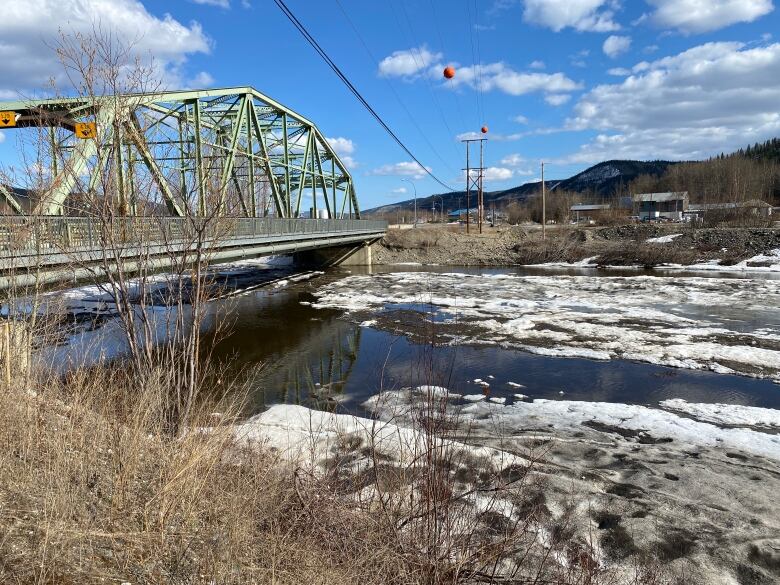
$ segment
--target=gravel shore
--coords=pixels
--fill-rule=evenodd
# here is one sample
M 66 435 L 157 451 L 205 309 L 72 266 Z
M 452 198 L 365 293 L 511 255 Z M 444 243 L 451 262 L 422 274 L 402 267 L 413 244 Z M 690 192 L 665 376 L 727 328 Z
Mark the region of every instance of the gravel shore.
M 374 247 L 374 262 L 378 264 L 418 263 L 422 264 L 490 266 L 531 265 L 554 262 L 575 263 L 588 259 L 598 265 L 652 267 L 665 264 L 679 264 L 686 265 L 717 260 L 721 265 L 728 266 L 780 248 L 780 229 L 715 228 L 693 229 L 686 225 L 627 225 L 596 228 L 556 227 L 547 230 L 547 237 L 543 241 L 540 228 L 511 227 L 483 229 L 483 234 L 467 234 L 459 227 L 442 226 L 403 230 L 393 229 Z M 651 240 L 673 235 L 669 241 L 655 242 Z

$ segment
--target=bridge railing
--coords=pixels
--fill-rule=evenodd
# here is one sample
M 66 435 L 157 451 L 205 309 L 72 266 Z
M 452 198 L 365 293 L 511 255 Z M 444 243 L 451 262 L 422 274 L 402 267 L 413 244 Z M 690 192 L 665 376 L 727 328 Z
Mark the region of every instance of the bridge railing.
M 197 218 L 149 217 L 120 217 L 105 221 L 87 217 L 23 216 L 1 216 L 0 221 L 0 257 L 99 249 L 109 246 L 180 243 L 185 244 L 199 240 L 217 245 L 228 245 L 233 241 L 260 239 L 305 239 L 340 235 L 381 233 L 387 229 L 387 222 L 378 220 L 338 219 L 233 218 L 229 217 L 205 220 Z

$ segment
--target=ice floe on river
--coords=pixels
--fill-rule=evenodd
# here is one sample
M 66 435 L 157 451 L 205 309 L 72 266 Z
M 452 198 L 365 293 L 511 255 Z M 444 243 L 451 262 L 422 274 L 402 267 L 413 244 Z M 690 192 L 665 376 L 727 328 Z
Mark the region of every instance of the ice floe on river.
M 440 336 L 450 336 L 454 343 L 493 344 L 550 356 L 587 358 L 600 360 L 625 359 L 689 369 L 707 369 L 722 373 L 735 373 L 780 381 L 780 320 L 775 309 L 780 303 L 780 281 L 749 279 L 578 276 L 528 276 L 512 274 L 479 274 L 402 272 L 371 275 L 353 275 L 317 289 L 315 307 L 341 309 L 356 313 L 362 320 L 402 309 L 433 313 Z

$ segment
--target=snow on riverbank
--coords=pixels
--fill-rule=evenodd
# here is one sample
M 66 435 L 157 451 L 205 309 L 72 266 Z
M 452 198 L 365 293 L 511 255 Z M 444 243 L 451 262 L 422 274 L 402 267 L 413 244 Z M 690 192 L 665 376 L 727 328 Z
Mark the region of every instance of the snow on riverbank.
M 493 425 L 499 425 L 511 434 L 513 429 L 527 427 L 530 423 L 540 428 L 573 430 L 588 422 L 641 433 L 658 440 L 671 439 L 689 446 L 712 447 L 736 450 L 780 461 L 780 436 L 747 429 L 723 428 L 657 409 L 642 406 L 610 403 L 542 400 L 537 399 L 532 402 L 517 402 L 500 410 L 485 401 L 464 407 L 463 412 L 471 417 L 475 424 L 489 416 Z M 740 416 L 740 410 L 730 415 L 728 409 L 741 407 L 728 407 L 721 409 L 723 419 L 730 420 Z M 780 412 L 767 409 L 757 409 L 775 413 L 775 420 L 780 416 Z M 713 405 L 687 405 L 706 407 Z
M 278 405 L 240 425 L 235 432 L 240 442 L 272 449 L 295 466 L 331 474 L 344 486 L 355 486 L 358 501 L 370 508 L 377 494 L 368 479 L 376 475 L 396 479 L 416 476 L 405 471 L 426 461 L 420 454 L 431 448 L 431 440 L 421 442 L 421 423 L 428 399 L 447 401 L 447 425 L 425 427 L 447 433 L 447 440 L 436 442 L 436 450 L 447 444 L 457 450 L 449 470 L 458 490 L 465 494 L 458 515 L 482 521 L 506 520 L 514 522 L 528 518 L 529 510 L 539 510 L 529 527 L 543 538 L 564 523 L 575 541 L 593 542 L 595 556 L 605 568 L 619 568 L 630 555 L 658 554 L 659 549 L 675 551 L 664 562 L 681 569 L 695 582 L 727 585 L 737 582 L 734 577 L 755 564 L 755 551 L 773 550 L 767 535 L 777 534 L 780 519 L 776 502 L 780 436 L 748 429 L 723 428 L 663 410 L 634 405 L 542 400 L 505 405 L 485 400 L 483 396 L 448 395 L 443 388 L 416 388 L 384 393 L 363 404 L 380 420 L 315 411 L 300 406 Z M 488 513 L 482 508 L 483 498 L 473 486 L 489 478 L 501 479 Z M 411 485 L 383 493 L 406 503 Z M 516 489 L 503 481 L 521 478 Z
M 661 406 L 670 410 L 686 414 L 698 420 L 721 425 L 767 427 L 780 429 L 780 410 L 745 406 L 739 405 L 690 403 L 682 399 L 670 399 L 660 402 Z
M 439 333 L 465 343 L 489 343 L 545 355 L 607 360 L 619 358 L 690 369 L 703 369 L 780 380 L 780 323 L 775 312 L 780 300 L 780 281 L 743 279 L 567 276 L 523 276 L 511 274 L 409 273 L 402 272 L 347 277 L 316 290 L 318 308 L 334 308 L 361 313 L 361 320 L 399 306 L 437 311 Z
M 683 234 L 670 234 L 668 235 L 652 238 L 647 239 L 646 242 L 649 243 L 663 244 L 672 242 Z
M 658 408 L 616 403 L 536 399 L 529 402 L 517 401 L 510 405 L 477 395 L 461 397 L 466 402 L 463 406 L 453 406 L 452 410 L 457 411 L 461 424 L 467 424 L 470 432 L 478 436 L 496 434 L 506 437 L 518 436 L 532 428 L 551 436 L 576 433 L 585 427 L 600 429 L 604 432 L 629 431 L 621 436 L 635 436 L 645 442 L 673 442 L 678 445 L 735 450 L 780 461 L 780 435 L 763 432 L 749 428 L 726 428 Z M 780 425 L 780 410 L 724 405 L 692 404 L 675 399 L 662 402 L 662 406 L 715 423 L 757 426 Z M 415 395 L 407 389 L 385 393 L 371 398 L 364 405 L 383 420 L 397 420 L 415 408 Z M 461 398 L 458 394 L 450 396 L 455 399 Z
M 658 264 L 652 269 L 661 271 L 668 270 L 698 272 L 716 272 L 724 274 L 742 274 L 746 273 L 769 274 L 780 273 L 780 248 L 764 253 L 733 264 L 722 264 L 720 259 L 714 259 L 688 264 Z M 593 256 L 578 262 L 569 263 L 565 262 L 552 262 L 528 265 L 529 268 L 579 269 L 586 268 L 609 270 L 644 270 L 646 266 L 636 265 L 618 265 L 614 266 L 599 264 L 599 256 Z M 674 234 L 646 240 L 646 243 L 657 244 L 672 243 L 674 239 L 683 234 Z
M 350 415 L 314 410 L 298 405 L 278 404 L 253 417 L 246 422 L 235 427 L 234 434 L 238 442 L 250 445 L 262 445 L 274 448 L 284 458 L 293 462 L 309 462 L 317 466 L 323 466 L 334 451 L 341 449 L 347 444 L 357 449 L 370 445 L 379 452 L 400 464 L 411 464 L 426 447 L 426 440 L 421 432 L 402 425 Z M 470 451 L 472 455 L 484 458 L 486 462 L 502 467 L 519 463 L 522 458 L 495 449 L 458 443 L 459 447 Z M 427 392 L 436 397 L 438 392 L 421 387 L 414 391 L 416 395 Z

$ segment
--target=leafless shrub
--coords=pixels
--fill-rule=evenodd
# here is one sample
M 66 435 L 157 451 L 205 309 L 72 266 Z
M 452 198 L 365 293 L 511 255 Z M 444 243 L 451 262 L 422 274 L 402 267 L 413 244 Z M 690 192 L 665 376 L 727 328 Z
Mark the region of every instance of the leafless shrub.
M 619 249 L 613 248 L 604 251 L 598 258 L 598 263 L 602 265 L 623 266 L 633 266 L 637 265 L 649 268 L 665 264 L 677 264 L 686 265 L 695 263 L 700 256 L 700 252 L 694 249 L 676 246 L 672 244 L 656 244 L 641 242 L 626 242 Z

